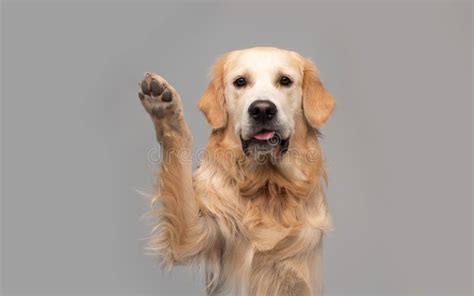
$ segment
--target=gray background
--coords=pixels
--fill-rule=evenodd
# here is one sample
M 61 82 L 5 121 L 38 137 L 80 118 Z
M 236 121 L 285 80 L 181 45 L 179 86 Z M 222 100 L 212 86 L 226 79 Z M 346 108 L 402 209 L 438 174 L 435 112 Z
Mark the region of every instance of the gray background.
M 441 295 L 470 294 L 472 289 L 472 8 L 469 2 L 442 1 L 289 3 L 158 3 L 135 2 L 41 3 L 10 1 L 2 5 L 2 290 L 7 294 L 79 294 L 180 295 L 203 294 L 202 277 L 183 267 L 168 275 L 162 274 L 153 258 L 144 255 L 142 240 L 149 230 L 140 216 L 147 210 L 147 202 L 135 190 L 151 191 L 155 167 L 147 157 L 155 148 L 153 128 L 137 97 L 137 83 L 146 70 L 161 73 L 179 90 L 185 102 L 185 111 L 194 135 L 196 149 L 204 147 L 209 133 L 205 120 L 194 105 L 205 88 L 209 67 L 218 56 L 229 50 L 264 45 L 293 49 L 313 59 L 320 68 L 325 85 L 337 99 L 337 111 L 325 129 L 323 143 L 330 179 L 328 199 L 334 218 L 334 231 L 326 237 L 324 248 L 325 286 L 328 295 Z

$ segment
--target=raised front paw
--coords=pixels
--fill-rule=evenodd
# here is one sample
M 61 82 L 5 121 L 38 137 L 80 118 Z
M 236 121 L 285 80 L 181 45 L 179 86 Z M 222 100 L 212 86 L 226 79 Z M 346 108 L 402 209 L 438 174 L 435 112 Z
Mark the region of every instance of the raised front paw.
M 140 89 L 138 95 L 144 107 L 151 117 L 155 125 L 158 139 L 160 142 L 166 133 L 179 133 L 186 129 L 185 123 L 184 122 L 180 96 L 172 86 L 162 77 L 156 74 L 150 73 L 146 73 L 144 78 L 140 83 Z
M 138 95 L 146 110 L 152 117 L 154 119 L 158 120 L 164 118 L 165 116 L 174 114 L 178 111 L 177 108 L 180 108 L 179 96 L 174 89 L 165 79 L 158 75 L 151 73 L 146 73 L 144 78 L 140 84 L 140 90 Z

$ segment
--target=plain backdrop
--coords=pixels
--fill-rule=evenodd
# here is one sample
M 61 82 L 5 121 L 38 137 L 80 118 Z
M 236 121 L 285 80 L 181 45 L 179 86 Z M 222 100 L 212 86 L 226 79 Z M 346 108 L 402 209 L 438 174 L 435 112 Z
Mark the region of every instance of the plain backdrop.
M 329 178 L 328 201 L 334 218 L 334 229 L 324 240 L 325 291 L 329 295 L 470 295 L 472 291 L 472 3 L 447 1 L 405 1 L 259 2 L 138 2 L 134 1 L 40 2 L 8 1 L 2 3 L 2 166 L 2 263 L 2 290 L 5 294 L 84 295 L 204 295 L 203 276 L 187 268 L 179 268 L 167 275 L 161 272 L 155 258 L 144 255 L 143 245 L 150 228 L 141 217 L 148 210 L 148 202 L 136 191 L 151 192 L 156 167 L 150 159 L 157 152 L 152 125 L 137 97 L 137 84 L 145 71 L 153 71 L 164 75 L 183 96 L 186 117 L 193 132 L 195 149 L 204 148 L 210 130 L 195 106 L 206 86 L 209 68 L 218 56 L 230 50 L 258 46 L 273 46 L 291 49 L 313 59 L 320 69 L 324 84 L 337 100 L 337 109 L 324 131 L 322 145 L 326 155 Z

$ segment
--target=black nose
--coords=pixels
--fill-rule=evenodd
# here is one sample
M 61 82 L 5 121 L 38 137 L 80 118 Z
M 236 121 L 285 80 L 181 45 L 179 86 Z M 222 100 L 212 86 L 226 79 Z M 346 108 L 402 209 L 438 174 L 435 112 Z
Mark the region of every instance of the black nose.
M 266 122 L 271 120 L 276 115 L 278 111 L 276 105 L 270 101 L 266 100 L 256 100 L 249 106 L 248 111 L 250 117 L 259 122 Z

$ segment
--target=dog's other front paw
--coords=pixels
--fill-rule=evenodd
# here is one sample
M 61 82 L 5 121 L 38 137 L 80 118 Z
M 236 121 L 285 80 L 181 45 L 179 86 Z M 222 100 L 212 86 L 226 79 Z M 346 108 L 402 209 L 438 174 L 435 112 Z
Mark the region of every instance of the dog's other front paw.
M 150 73 L 146 73 L 144 78 L 140 83 L 140 89 L 138 95 L 145 109 L 151 117 L 154 123 L 158 140 L 160 143 L 167 134 L 175 134 L 179 135 L 188 132 L 187 127 L 184 121 L 181 100 L 180 96 L 172 86 L 162 77 L 156 74 Z

